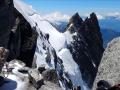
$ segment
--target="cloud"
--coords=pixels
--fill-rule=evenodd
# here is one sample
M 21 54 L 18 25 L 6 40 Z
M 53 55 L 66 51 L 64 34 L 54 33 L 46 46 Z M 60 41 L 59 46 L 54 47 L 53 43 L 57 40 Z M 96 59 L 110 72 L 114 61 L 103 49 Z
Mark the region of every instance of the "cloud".
M 42 17 L 44 18 L 51 21 L 68 21 L 72 15 L 65 14 L 58 12 L 52 12 L 54 13 L 47 14 Z M 96 12 L 96 13 L 98 20 L 107 19 L 105 18 L 111 17 L 115 17 L 116 19 L 120 19 L 120 12 L 108 13 L 104 14 L 103 12 L 103 14 L 99 13 Z M 79 13 L 80 16 L 84 18 L 82 19 L 85 19 L 85 17 L 90 17 L 90 13 L 86 13 L 82 14 L 84 13 Z
M 43 16 L 43 18 L 44 18 L 51 21 L 52 20 L 60 21 L 65 20 L 69 20 L 70 18 L 70 16 L 66 14 L 63 14 L 59 12 L 54 12 Z
M 96 12 L 97 17 L 99 20 L 104 19 L 105 19 L 105 16 L 101 14 L 97 13 Z M 82 15 L 84 17 L 88 17 L 89 18 L 90 17 L 90 13 L 87 13 Z
M 115 17 L 116 19 L 120 19 L 120 12 L 111 12 L 113 13 L 108 13 L 104 14 L 96 13 L 97 17 L 99 20 L 108 18 L 109 17 Z M 90 15 L 90 13 L 85 14 L 82 16 L 86 17 L 89 17 Z
M 108 13 L 107 16 L 109 16 L 120 17 L 120 12 L 116 12 L 112 13 Z
M 105 19 L 105 16 L 98 14 L 97 13 L 97 17 L 99 20 L 104 19 Z

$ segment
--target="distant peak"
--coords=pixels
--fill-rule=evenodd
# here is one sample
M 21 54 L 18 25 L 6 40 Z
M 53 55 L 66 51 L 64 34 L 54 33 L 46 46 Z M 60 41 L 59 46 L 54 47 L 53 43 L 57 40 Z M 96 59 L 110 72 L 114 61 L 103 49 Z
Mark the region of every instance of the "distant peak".
M 98 18 L 97 20 L 97 15 L 93 12 L 92 14 L 91 12 L 89 19 L 88 16 L 85 20 L 85 23 L 87 23 L 95 25 L 97 27 L 99 27 Z
M 80 17 L 78 13 L 76 13 L 70 18 L 69 23 L 70 25 L 71 23 L 78 26 L 79 24 L 80 26 L 83 21 L 81 17 Z
M 80 17 L 77 11 L 73 16 L 74 17 Z
M 99 26 L 99 25 L 97 16 L 94 12 L 90 14 L 90 18 L 91 22 L 97 26 Z
M 90 18 L 96 18 L 97 20 L 97 16 L 94 12 L 90 14 Z

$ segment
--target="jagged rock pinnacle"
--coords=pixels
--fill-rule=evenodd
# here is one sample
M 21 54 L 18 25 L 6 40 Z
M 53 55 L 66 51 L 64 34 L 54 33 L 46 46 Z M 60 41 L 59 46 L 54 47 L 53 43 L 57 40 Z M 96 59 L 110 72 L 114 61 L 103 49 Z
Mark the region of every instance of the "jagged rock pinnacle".
M 75 13 L 71 18 L 69 21 L 70 25 L 72 23 L 75 25 L 80 26 L 83 21 L 81 17 L 80 17 L 78 13 Z

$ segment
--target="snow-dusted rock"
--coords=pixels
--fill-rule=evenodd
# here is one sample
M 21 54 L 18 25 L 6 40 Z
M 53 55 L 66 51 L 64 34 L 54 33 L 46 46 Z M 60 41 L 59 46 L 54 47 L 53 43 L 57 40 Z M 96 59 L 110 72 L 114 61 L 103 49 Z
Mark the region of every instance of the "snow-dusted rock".
M 7 57 L 9 53 L 8 54 L 8 50 L 3 47 L 0 47 L 0 72 L 1 74 L 2 67 L 3 67 L 5 62 L 6 62 Z
M 57 74 L 55 70 L 53 69 L 48 69 L 44 71 L 43 71 L 42 75 L 44 79 L 44 80 L 49 81 L 56 84 L 59 84 L 59 82 Z
M 43 84 L 44 86 L 44 81 L 43 77 L 39 72 L 37 69 L 31 69 L 30 71 L 29 69 L 28 76 L 29 74 L 29 79 L 32 85 L 37 89 L 39 89 Z
M 22 68 L 26 66 L 26 64 L 20 60 L 19 60 L 13 59 L 15 60 L 10 61 L 8 65 L 9 65 L 10 68 L 16 68 L 14 67 Z
M 0 90 L 29 90 L 29 86 L 30 86 L 28 75 L 27 71 L 30 69 L 26 67 L 22 67 L 21 62 L 21 60 L 19 64 L 18 62 L 20 61 L 15 60 L 14 59 L 10 65 L 7 65 L 7 71 L 6 68 L 6 64 L 3 68 L 3 69 L 2 73 L 3 71 L 6 77 L 5 79 L 5 83 L 1 86 L 0 85 Z M 26 71 L 26 73 L 24 72 L 22 71 Z M 34 88 L 33 90 L 35 90 Z
M 39 90 L 63 90 L 61 87 L 55 84 L 48 81 L 44 82 L 45 84 L 44 86 L 43 84 Z

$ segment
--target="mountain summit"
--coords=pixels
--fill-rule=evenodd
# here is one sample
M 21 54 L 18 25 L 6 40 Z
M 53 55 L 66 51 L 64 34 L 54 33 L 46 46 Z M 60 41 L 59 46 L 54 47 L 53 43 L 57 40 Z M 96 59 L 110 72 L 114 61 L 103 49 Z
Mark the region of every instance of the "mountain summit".
M 102 36 L 100 30 L 100 29 L 96 15 L 93 12 L 90 16 L 90 18 L 86 18 L 85 21 L 82 20 L 78 14 L 77 12 L 75 15 L 73 15 L 69 22 L 68 26 L 65 33 L 68 33 L 68 31 L 71 35 L 71 37 L 73 40 L 68 46 L 72 54 L 73 58 L 78 65 L 79 65 L 81 73 L 82 73 L 83 80 L 85 80 L 89 85 L 91 87 L 97 72 L 98 67 L 102 56 L 103 50 L 104 52 L 103 43 Z
M 73 23 L 74 25 L 79 25 L 80 26 L 83 21 L 81 17 L 80 17 L 78 13 L 76 13 L 70 18 L 69 23 L 69 24 Z M 79 26 L 75 26 L 77 27 Z

